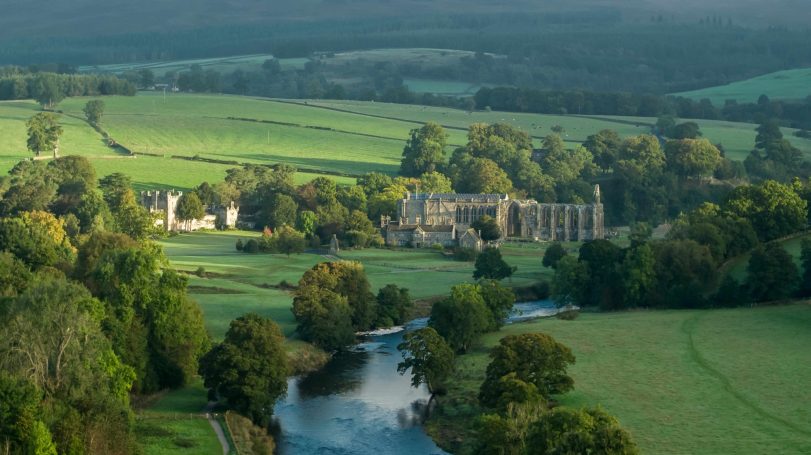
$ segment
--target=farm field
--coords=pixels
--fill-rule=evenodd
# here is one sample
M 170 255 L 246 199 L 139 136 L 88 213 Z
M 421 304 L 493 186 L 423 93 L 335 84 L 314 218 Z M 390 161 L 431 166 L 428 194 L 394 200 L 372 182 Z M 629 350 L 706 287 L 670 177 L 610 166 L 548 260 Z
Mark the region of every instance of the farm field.
M 131 63 L 81 66 L 77 69 L 81 73 L 111 73 L 118 74 L 130 71 L 137 71 L 147 69 L 153 72 L 156 77 L 162 77 L 169 72 L 180 72 L 189 70 L 192 65 L 198 65 L 204 70 L 213 70 L 223 73 L 228 73 L 238 70 L 256 70 L 263 64 L 265 60 L 274 58 L 269 54 L 253 54 L 225 57 L 181 60 L 153 61 L 137 63 Z
M 223 95 L 189 94 L 143 92 L 134 97 L 104 97 L 106 107 L 102 126 L 118 142 L 139 155 L 134 159 L 108 148 L 98 133 L 84 122 L 81 110 L 88 98 L 66 99 L 59 106 L 65 131 L 60 146 L 61 155 L 80 154 L 92 160 L 100 176 L 119 171 L 131 175 L 137 189 L 164 188 L 189 189 L 204 181 L 215 182 L 223 178 L 227 169 L 236 165 L 188 160 L 194 158 L 244 163 L 268 164 L 285 163 L 298 167 L 297 181 L 305 182 L 325 172 L 341 184 L 354 183 L 354 176 L 373 171 L 396 174 L 402 151 L 410 130 L 428 121 L 435 121 L 447 127 L 450 148 L 465 144 L 467 127 L 474 122 L 505 122 L 529 132 L 535 139 L 535 145 L 557 125 L 565 127 L 564 139 L 572 145 L 584 141 L 587 136 L 605 128 L 615 129 L 623 136 L 647 133 L 654 120 L 649 118 L 564 116 L 494 112 L 468 112 L 446 108 L 366 102 L 334 101 L 275 100 Z M 33 101 L 0 102 L 0 172 L 5 172 L 30 154 L 25 147 L 25 121 L 39 110 Z M 754 142 L 755 125 L 715 121 L 698 121 L 706 137 L 723 144 L 732 159 L 743 160 Z M 787 128 L 783 133 L 811 158 L 811 141 L 794 137 Z
M 411 91 L 415 93 L 429 93 L 446 96 L 473 96 L 477 91 L 483 87 L 482 85 L 456 81 L 435 80 L 421 79 L 416 79 L 406 78 L 403 82 L 406 87 Z
M 733 99 L 740 103 L 755 103 L 760 96 L 765 94 L 771 99 L 803 99 L 811 95 L 811 68 L 802 68 L 775 72 L 753 78 L 724 85 L 697 90 L 671 94 L 697 100 L 705 98 L 710 99 L 716 107 L 722 107 L 726 100 Z
M 541 332 L 549 334 L 572 349 L 578 362 L 568 369 L 575 382 L 575 390 L 560 397 L 561 404 L 574 407 L 599 406 L 618 418 L 624 428 L 630 431 L 642 453 L 659 454 L 807 453 L 811 450 L 811 392 L 806 386 L 811 373 L 811 354 L 807 348 L 811 340 L 811 304 L 802 303 L 787 306 L 721 310 L 669 311 L 648 311 L 596 314 L 585 313 L 573 321 L 550 319 L 507 326 L 499 332 L 486 335 L 479 346 L 470 353 L 459 358 L 449 395 L 442 398 L 459 423 L 467 419 L 488 362 L 488 351 L 501 337 L 512 334 Z M 439 432 L 438 417 L 429 422 L 429 432 Z
M 277 322 L 288 337 L 295 331 L 295 322 L 291 313 L 292 297 L 288 292 L 276 288 L 282 280 L 295 285 L 306 270 L 316 264 L 331 259 L 317 254 L 281 255 L 239 253 L 235 249 L 236 240 L 258 236 L 253 232 L 226 231 L 222 232 L 182 234 L 160 242 L 174 268 L 189 273 L 190 296 L 200 304 L 203 311 L 207 328 L 215 339 L 222 338 L 231 320 L 248 312 L 256 312 Z M 454 261 L 433 250 L 407 250 L 367 249 L 341 251 L 339 259 L 360 261 L 364 264 L 373 293 L 390 282 L 408 288 L 413 298 L 423 299 L 447 294 L 451 286 L 463 282 L 472 282 L 473 263 Z M 551 277 L 551 271 L 540 265 L 545 246 L 530 244 L 522 246 L 505 245 L 503 251 L 506 262 L 519 267 L 509 284 L 516 286 L 526 286 Z M 208 277 L 202 278 L 192 274 L 202 266 Z

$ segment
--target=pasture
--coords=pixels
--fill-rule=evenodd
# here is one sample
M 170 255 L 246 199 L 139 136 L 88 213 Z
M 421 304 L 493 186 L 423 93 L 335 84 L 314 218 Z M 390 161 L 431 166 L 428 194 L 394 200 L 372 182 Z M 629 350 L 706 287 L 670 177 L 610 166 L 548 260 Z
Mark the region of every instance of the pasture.
M 259 234 L 252 232 L 227 231 L 221 232 L 182 234 L 163 240 L 161 244 L 173 268 L 189 273 L 190 296 L 199 303 L 203 311 L 207 328 L 215 339 L 222 338 L 231 320 L 248 312 L 256 312 L 277 322 L 288 337 L 295 331 L 295 322 L 291 313 L 292 295 L 278 286 L 283 281 L 295 285 L 306 270 L 318 263 L 332 259 L 318 254 L 281 255 L 240 253 L 235 250 L 236 239 L 246 240 Z M 472 282 L 473 263 L 460 262 L 432 250 L 406 249 L 402 250 L 367 249 L 363 250 L 341 250 L 339 259 L 358 261 L 364 265 L 373 293 L 387 284 L 393 283 L 409 289 L 413 299 L 425 299 L 448 294 L 451 286 L 463 282 Z M 541 265 L 545 245 L 504 245 L 503 254 L 507 262 L 518 267 L 516 274 L 507 283 L 514 286 L 528 286 L 542 279 L 551 279 L 551 271 Z M 193 274 L 200 266 L 207 272 L 205 279 Z
M 444 435 L 449 440 L 472 424 L 472 414 L 477 410 L 476 395 L 483 379 L 490 349 L 505 335 L 539 332 L 547 333 L 572 349 L 578 361 L 568 369 L 575 382 L 575 390 L 559 397 L 561 404 L 574 407 L 599 406 L 618 418 L 624 428 L 629 430 L 643 454 L 809 453 L 811 449 L 811 390 L 806 386 L 811 373 L 811 354 L 807 348 L 811 341 L 811 304 L 802 303 L 786 306 L 721 310 L 672 311 L 641 311 L 617 313 L 585 313 L 573 321 L 549 319 L 507 326 L 499 332 L 486 335 L 473 352 L 459 357 L 448 395 L 439 399 L 444 407 L 429 423 L 429 433 Z
M 237 165 L 223 163 L 288 164 L 298 167 L 297 182 L 302 183 L 325 173 L 341 184 L 352 184 L 355 176 L 372 171 L 396 174 L 404 145 L 410 130 L 430 121 L 442 124 L 448 132 L 448 151 L 466 143 L 467 126 L 476 122 L 505 122 L 533 135 L 536 148 L 554 125 L 562 125 L 564 139 L 573 147 L 601 129 L 615 129 L 624 137 L 648 132 L 655 119 L 634 117 L 596 117 L 548 115 L 479 111 L 470 113 L 448 108 L 349 101 L 278 100 L 222 95 L 143 92 L 134 97 L 103 97 L 106 107 L 101 126 L 120 144 L 135 152 L 138 158 L 132 158 L 107 147 L 100 135 L 83 121 L 82 109 L 88 98 L 65 99 L 59 106 L 64 133 L 60 145 L 61 155 L 79 154 L 90 158 L 101 177 L 115 171 L 129 174 L 138 189 L 157 188 L 189 189 L 204 181 L 215 182 L 223 179 L 226 170 Z M 0 102 L 0 172 L 6 172 L 20 160 L 32 156 L 25 148 L 26 131 L 25 121 L 39 111 L 33 101 Z M 717 121 L 698 121 L 706 138 L 724 145 L 730 158 L 742 161 L 754 143 L 755 125 Z M 787 128 L 783 134 L 811 158 L 811 140 L 794 137 Z
M 722 107 L 727 100 L 734 100 L 740 103 L 755 103 L 761 95 L 766 95 L 771 99 L 797 100 L 811 96 L 811 68 L 804 68 L 780 71 L 725 85 L 705 88 L 697 90 L 671 94 L 675 96 L 680 96 L 697 100 L 707 98 L 711 100 L 716 107 Z
M 81 73 L 108 73 L 119 74 L 131 71 L 150 70 L 156 77 L 160 78 L 171 72 L 181 72 L 189 70 L 194 65 L 198 65 L 204 70 L 212 70 L 222 73 L 228 73 L 238 70 L 258 70 L 265 60 L 274 58 L 269 54 L 253 54 L 235 56 L 210 58 L 179 60 L 151 61 L 136 63 L 130 63 L 80 66 L 77 70 Z

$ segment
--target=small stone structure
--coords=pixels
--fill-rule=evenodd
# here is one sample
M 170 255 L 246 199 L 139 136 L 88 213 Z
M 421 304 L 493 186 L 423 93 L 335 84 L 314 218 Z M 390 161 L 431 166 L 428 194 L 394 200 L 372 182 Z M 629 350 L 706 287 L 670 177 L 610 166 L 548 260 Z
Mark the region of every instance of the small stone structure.
M 336 255 L 340 252 L 340 248 L 339 241 L 337 238 L 336 234 L 333 234 L 331 241 L 330 240 L 329 253 L 331 255 Z
M 605 238 L 604 217 L 599 185 L 595 185 L 594 202 L 590 204 L 578 204 L 542 203 L 532 200 L 511 200 L 507 194 L 442 194 L 408 193 L 398 203 L 398 219 L 395 223 L 388 217 L 381 217 L 381 227 L 386 235 L 386 244 L 393 246 L 411 245 L 417 247 L 425 247 L 437 243 L 447 246 L 461 245 L 462 241 L 471 247 L 480 249 L 483 243 L 479 235 L 470 228 L 473 222 L 486 215 L 494 218 L 499 225 L 505 237 L 550 241 L 582 241 Z
M 167 231 L 194 231 L 202 229 L 227 229 L 235 227 L 239 216 L 239 207 L 235 206 L 233 200 L 228 207 L 220 207 L 207 211 L 206 215 L 201 219 L 182 221 L 176 218 L 176 210 L 178 202 L 183 193 L 179 191 L 173 190 L 169 191 L 144 191 L 140 193 L 142 205 L 151 213 L 159 213 L 163 216 L 156 220 L 155 224 L 162 227 Z

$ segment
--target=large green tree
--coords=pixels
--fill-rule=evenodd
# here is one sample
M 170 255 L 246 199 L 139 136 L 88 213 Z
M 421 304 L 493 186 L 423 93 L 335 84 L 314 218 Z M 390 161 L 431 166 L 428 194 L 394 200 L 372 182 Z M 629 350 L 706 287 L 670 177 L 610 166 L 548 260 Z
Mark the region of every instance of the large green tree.
M 197 193 L 192 191 L 184 193 L 179 199 L 175 211 L 176 218 L 181 221 L 183 221 L 186 226 L 186 230 L 191 230 L 191 221 L 202 219 L 205 215 L 205 210 L 201 201 Z
M 41 112 L 30 118 L 26 123 L 28 135 L 27 144 L 28 149 L 38 157 L 43 152 L 53 152 L 55 158 L 58 154 L 59 140 L 63 132 L 62 127 L 58 124 L 58 115 L 48 112 Z
M 792 296 L 800 282 L 799 272 L 791 256 L 779 243 L 771 242 L 757 248 L 752 252 L 747 269 L 748 274 L 745 283 L 753 300 L 757 302 L 780 300 Z
M 712 175 L 712 174 L 721 162 L 721 155 L 718 149 L 707 139 L 683 139 L 669 141 L 665 147 L 665 152 L 668 168 L 680 176 L 686 178 L 690 177 L 699 178 Z
M 569 348 L 563 345 L 550 336 L 542 333 L 531 333 L 533 334 L 510 335 L 501 339 L 499 345 L 492 349 L 490 355 L 491 361 L 487 368 L 485 379 L 480 388 L 479 399 L 483 405 L 492 407 L 498 403 L 500 398 L 497 384 L 504 376 L 515 372 L 515 378 L 535 386 L 539 394 L 548 400 L 553 395 L 564 393 L 572 389 L 574 382 L 566 371 L 569 364 L 575 363 L 575 357 Z
M 477 231 L 482 239 L 486 241 L 491 241 L 500 239 L 502 236 L 502 230 L 495 218 L 485 215 L 472 222 L 471 227 Z
M 274 403 L 286 393 L 288 368 L 286 351 L 284 347 L 284 337 L 278 325 L 271 320 L 250 312 L 232 321 L 222 343 L 215 346 L 201 358 L 199 370 L 205 381 L 205 385 L 227 400 L 228 406 L 248 417 L 257 425 L 264 426 L 268 424 L 272 415 Z
M 613 417 L 599 409 L 587 409 L 579 410 L 563 407 L 557 407 L 542 415 L 538 421 L 531 425 L 526 443 L 528 454 L 592 454 L 635 455 L 639 452 L 629 433 L 620 427 L 619 422 Z
M 417 387 L 424 383 L 432 395 L 443 389 L 444 383 L 453 370 L 454 354 L 451 348 L 441 336 L 432 327 L 427 327 L 404 334 L 403 342 L 396 346 L 405 359 L 397 365 L 398 373 L 404 374 L 410 370 L 412 386 Z
M 445 163 L 444 150 L 447 143 L 447 135 L 441 125 L 432 122 L 428 122 L 420 128 L 414 129 L 410 132 L 410 137 L 403 151 L 400 171 L 400 175 L 411 177 L 419 177 L 424 173 L 433 172 L 442 167 Z
M 448 343 L 454 351 L 459 352 L 467 351 L 473 341 L 487 330 L 491 316 L 482 296 L 478 285 L 470 284 L 460 284 L 452 287 L 450 296 L 434 304 L 431 311 L 429 326 L 435 329 Z
M 473 275 L 474 280 L 482 278 L 493 280 L 500 280 L 512 276 L 517 267 L 511 266 L 504 261 L 501 254 L 500 249 L 493 247 L 487 247 L 477 257 L 475 263 L 475 269 Z
M 772 180 L 768 180 L 760 184 L 739 187 L 731 192 L 723 209 L 731 215 L 749 220 L 761 241 L 767 241 L 779 238 L 800 230 L 805 227 L 808 213 L 807 202 L 800 197 L 791 186 L 782 184 Z
M 84 105 L 83 111 L 88 122 L 94 125 L 99 125 L 104 112 L 105 106 L 104 102 L 101 100 L 90 100 Z
M 414 304 L 408 289 L 399 287 L 394 284 L 388 284 L 379 290 L 377 295 L 378 311 L 376 326 L 383 327 L 398 325 L 405 323 L 413 308 Z

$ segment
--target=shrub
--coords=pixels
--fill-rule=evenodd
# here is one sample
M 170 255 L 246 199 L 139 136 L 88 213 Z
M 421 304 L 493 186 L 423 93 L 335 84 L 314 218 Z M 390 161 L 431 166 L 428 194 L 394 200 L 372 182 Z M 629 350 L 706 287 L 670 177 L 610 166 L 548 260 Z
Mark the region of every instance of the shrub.
M 443 251 L 444 249 L 443 245 L 439 243 L 435 243 L 431 245 L 431 249 L 439 251 Z
M 478 254 L 474 249 L 466 248 L 456 248 L 454 251 L 454 258 L 460 261 L 471 262 L 475 261 Z
M 243 251 L 244 247 L 244 245 L 241 239 L 238 239 L 235 246 L 237 251 Z
M 580 314 L 580 310 L 572 308 L 573 309 L 566 309 L 557 313 L 556 316 L 557 319 L 566 320 L 574 320 L 578 318 Z
M 249 239 L 244 245 L 243 252 L 252 254 L 257 253 L 259 252 L 260 248 L 259 243 L 258 241 L 254 239 Z
M 200 266 L 196 269 L 195 273 L 198 277 L 205 278 L 206 276 L 206 271 L 204 267 Z

